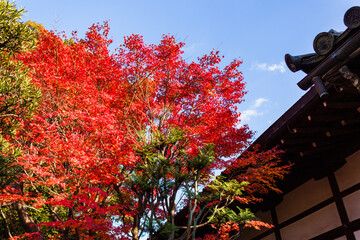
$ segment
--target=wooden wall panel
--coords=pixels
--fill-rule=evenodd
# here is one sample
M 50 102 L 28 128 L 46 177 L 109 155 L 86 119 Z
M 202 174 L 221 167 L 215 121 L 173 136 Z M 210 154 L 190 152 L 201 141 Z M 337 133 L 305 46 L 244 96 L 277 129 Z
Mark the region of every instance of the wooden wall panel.
M 332 196 L 331 189 L 328 180 L 325 178 L 317 181 L 313 180 L 310 180 L 304 184 L 300 186 L 284 196 L 282 201 L 276 208 L 277 215 L 279 224 L 286 220 L 296 215 L 301 213 L 306 210 L 327 199 Z
M 352 221 L 357 219 L 360 218 L 360 191 L 357 191 L 343 198 L 343 200 L 349 219 L 349 221 Z
M 360 239 L 360 230 L 353 233 L 352 231 L 359 229 L 360 209 L 360 192 L 359 188 L 360 180 L 360 150 L 346 158 L 347 161 L 345 165 L 334 173 L 322 179 L 316 181 L 312 179 L 290 192 L 283 196 L 283 200 L 276 208 L 277 219 L 280 227 L 280 234 L 278 239 L 287 240 L 308 239 L 316 237 L 316 239 L 328 239 L 328 236 L 337 236 L 336 240 L 346 240 L 345 232 L 350 239 Z M 273 230 L 264 234 L 267 230 L 260 231 L 250 230 L 246 230 L 243 239 L 251 239 L 253 238 L 260 239 L 259 235 L 266 236 L 260 240 L 275 240 L 276 236 Z M 259 212 L 255 214 L 265 221 L 271 223 L 271 216 L 270 211 L 266 212 Z M 316 205 L 317 211 L 312 213 L 310 209 Z M 342 227 L 343 224 L 348 227 L 350 222 L 351 229 Z M 297 215 L 299 216 L 289 221 L 288 220 Z M 332 189 L 329 184 L 332 183 Z M 342 217 L 340 219 L 340 212 Z M 334 194 L 333 198 L 332 190 Z M 302 213 L 302 216 L 298 215 Z
M 360 239 L 360 230 L 355 232 L 354 233 L 356 239 Z
M 285 227 L 280 230 L 282 239 L 287 240 L 287 239 L 296 240 L 310 239 L 321 234 L 340 226 L 341 222 L 337 210 L 336 205 L 333 203 L 306 217 L 305 217 L 298 221 Z
M 337 180 L 339 187 L 340 191 L 342 191 L 358 183 L 360 183 L 360 150 L 346 158 L 347 161 L 345 165 L 335 172 L 335 176 Z
M 276 240 L 275 234 L 271 234 L 267 236 L 262 239 L 263 240 Z

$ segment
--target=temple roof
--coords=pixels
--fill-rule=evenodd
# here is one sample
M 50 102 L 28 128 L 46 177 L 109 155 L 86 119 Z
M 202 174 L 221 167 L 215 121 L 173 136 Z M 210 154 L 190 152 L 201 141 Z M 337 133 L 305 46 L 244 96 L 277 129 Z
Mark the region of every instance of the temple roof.
M 353 7 L 346 12 L 344 19 L 345 24 L 348 28 L 342 34 L 332 30 L 327 33 L 321 33 L 315 37 L 314 46 L 319 47 L 314 53 L 297 56 L 286 54 L 285 59 L 290 70 L 295 71 L 301 70 L 308 74 L 297 85 L 307 92 L 261 135 L 255 141 L 252 145 L 260 145 L 263 150 L 271 149 L 276 146 L 285 151 L 281 158 L 283 164 L 292 163 L 294 164 L 290 172 L 278 185 L 284 195 L 312 178 L 319 179 L 338 169 L 346 163 L 345 158 L 360 149 L 360 82 L 358 76 L 360 76 L 360 7 Z M 277 193 L 272 193 L 263 197 L 264 201 L 251 207 L 253 211 L 261 210 L 265 211 L 279 204 L 282 200 L 282 196 Z M 212 229 L 206 228 L 197 230 L 200 235 Z M 184 218 L 184 212 L 180 212 L 177 217 L 178 222 Z M 333 44 L 329 42 L 332 38 Z M 330 50 L 325 49 L 330 46 Z
M 311 66 L 299 64 L 299 59 L 322 56 L 318 53 L 298 56 L 285 55 L 290 70 L 292 66 L 288 58 L 297 59 L 298 69 L 308 73 L 297 85 L 301 88 L 308 91 L 253 143 L 261 145 L 265 150 L 277 146 L 286 151 L 281 161 L 294 163 L 292 170 L 279 185 L 285 194 L 311 178 L 319 179 L 342 166 L 345 162 L 345 157 L 360 149 L 360 83 L 359 79 L 360 73 L 360 7 L 353 7 L 347 11 L 344 17 L 344 21 L 348 28 L 337 36 L 328 37 L 334 39 L 334 43 L 329 45 L 333 47 L 323 55 L 322 60 Z M 271 195 L 265 198 L 263 207 L 273 205 L 282 200 L 280 196 Z M 327 46 L 322 46 L 324 53 Z M 314 46 L 321 45 L 314 42 Z M 327 44 L 325 39 L 323 45 Z M 318 35 L 315 40 L 319 39 Z

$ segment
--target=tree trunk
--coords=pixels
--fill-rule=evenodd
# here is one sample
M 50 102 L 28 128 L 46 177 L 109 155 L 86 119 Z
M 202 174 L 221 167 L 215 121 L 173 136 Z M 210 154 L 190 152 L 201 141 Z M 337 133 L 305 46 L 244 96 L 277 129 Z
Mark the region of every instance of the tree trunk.
M 135 215 L 134 217 L 134 221 L 133 226 L 131 231 L 133 238 L 133 240 L 139 240 L 139 226 L 140 220 L 138 215 Z
M 18 216 L 20 220 L 20 222 L 24 230 L 29 233 L 33 233 L 37 232 L 40 233 L 41 239 L 43 239 L 43 234 L 40 229 L 36 224 L 32 218 L 28 213 L 25 207 L 25 206 L 24 202 L 17 202 L 16 204 L 15 202 L 15 207 L 18 214 Z

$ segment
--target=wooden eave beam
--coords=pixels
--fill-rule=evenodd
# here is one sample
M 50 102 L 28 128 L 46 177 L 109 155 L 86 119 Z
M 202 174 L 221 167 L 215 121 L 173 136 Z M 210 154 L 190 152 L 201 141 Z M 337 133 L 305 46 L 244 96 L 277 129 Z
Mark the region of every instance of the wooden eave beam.
M 316 133 L 320 133 L 322 132 L 324 133 L 330 130 L 329 129 L 328 127 L 321 127 L 315 126 L 313 127 L 295 127 L 292 129 L 292 133 L 299 135 L 311 135 Z
M 330 102 L 324 101 L 323 104 L 324 107 L 328 109 L 356 109 L 360 107 L 360 103 L 359 101 L 347 102 Z
M 346 135 L 354 134 L 360 132 L 360 126 L 356 127 L 351 127 L 332 129 L 326 132 L 325 135 L 330 138 L 331 137 L 336 137 Z
M 360 117 L 356 117 L 358 118 L 354 118 L 343 120 L 340 122 L 342 126 L 345 126 L 356 125 L 360 124 Z
M 335 113 L 331 114 L 320 114 L 322 115 L 316 114 L 308 115 L 307 117 L 308 121 L 312 122 L 323 123 L 329 123 L 338 122 L 340 123 L 341 121 L 346 119 L 350 117 L 348 116 L 344 116 L 339 113 Z
M 285 138 L 280 140 L 280 143 L 283 145 L 298 145 L 305 144 L 314 140 L 315 139 L 311 137 L 311 138 L 308 137 L 304 138 L 298 137 L 296 138 Z

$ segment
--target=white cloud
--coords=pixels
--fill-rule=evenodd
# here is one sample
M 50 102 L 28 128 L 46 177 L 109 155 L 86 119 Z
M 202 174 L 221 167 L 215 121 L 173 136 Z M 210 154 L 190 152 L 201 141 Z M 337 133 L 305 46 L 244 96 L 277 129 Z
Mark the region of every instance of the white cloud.
M 257 63 L 253 64 L 253 68 L 258 69 L 256 70 L 267 71 L 271 71 L 273 72 L 278 71 L 282 73 L 286 72 L 285 63 L 283 61 L 278 64 L 274 64 L 270 65 L 267 63 L 261 63 L 255 62 Z
M 254 105 L 253 103 L 253 107 L 255 108 L 259 108 L 263 103 L 268 101 L 268 99 L 263 98 L 259 98 L 257 99 L 256 100 Z
M 256 110 L 252 109 L 246 109 L 248 110 L 244 110 L 241 114 L 241 120 L 245 122 L 246 122 L 250 121 L 252 117 L 256 117 L 264 114 L 262 113 L 264 112 L 257 112 Z
M 264 111 L 259 111 L 259 109 L 263 104 L 264 103 L 269 101 L 268 99 L 264 98 L 259 98 L 254 101 L 254 102 L 249 108 L 241 112 L 241 116 L 240 117 L 242 122 L 248 122 L 254 117 L 262 116 L 264 113 Z
M 268 68 L 267 63 L 259 63 L 257 61 L 254 65 L 254 66 L 256 69 L 265 71 L 269 69 Z

